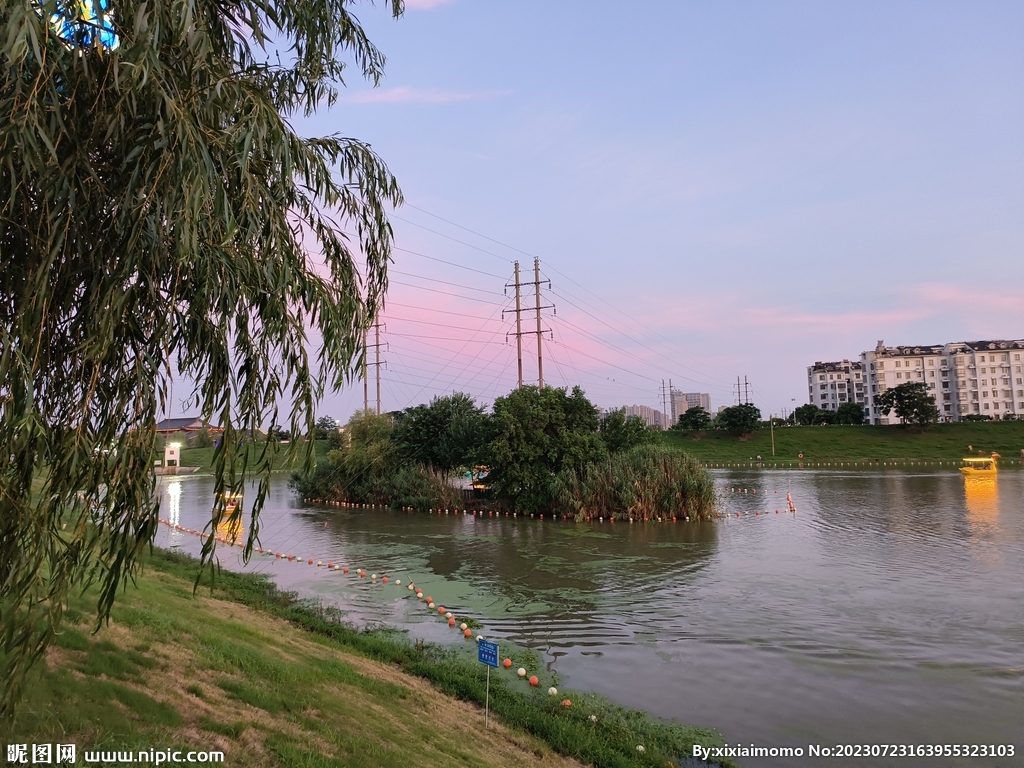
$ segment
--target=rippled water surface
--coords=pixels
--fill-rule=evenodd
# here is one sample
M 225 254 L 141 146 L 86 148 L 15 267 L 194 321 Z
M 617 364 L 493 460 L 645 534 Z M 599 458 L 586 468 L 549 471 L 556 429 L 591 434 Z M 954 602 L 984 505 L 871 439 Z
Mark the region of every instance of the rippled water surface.
M 717 727 L 731 743 L 783 746 L 847 744 L 1016 744 L 1017 758 L 980 761 L 987 765 L 1024 765 L 1024 479 L 1024 472 L 1003 471 L 996 480 L 966 481 L 957 473 L 793 471 L 716 471 L 724 509 L 743 516 L 708 523 L 594 524 L 302 507 L 283 479 L 272 491 L 262 518 L 261 542 L 272 550 L 358 567 L 422 585 L 438 603 L 480 618 L 486 635 L 536 649 L 566 687 L 603 693 L 616 702 L 679 721 Z M 283 587 L 322 597 L 347 610 L 354 621 L 382 620 L 430 640 L 452 643 L 452 632 L 400 588 L 257 556 L 245 567 L 227 546 L 217 550 L 227 566 L 268 573 Z M 212 478 L 164 478 L 162 515 L 201 529 L 212 502 Z M 156 543 L 198 553 L 198 539 L 162 526 Z M 818 761 L 744 759 L 743 765 L 812 765 Z M 921 766 L 978 764 L 977 760 L 909 760 Z M 841 760 L 837 764 L 906 765 L 906 760 Z M 784 512 L 788 490 L 799 509 L 795 515 Z M 730 488 L 757 489 L 757 493 L 731 493 Z

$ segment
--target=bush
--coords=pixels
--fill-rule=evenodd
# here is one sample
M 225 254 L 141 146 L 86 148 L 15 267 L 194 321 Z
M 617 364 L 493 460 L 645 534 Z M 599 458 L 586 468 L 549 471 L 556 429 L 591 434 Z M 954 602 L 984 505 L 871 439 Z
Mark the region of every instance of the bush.
M 393 428 L 390 416 L 366 412 L 355 413 L 346 428 L 347 440 L 338 448 L 329 452 L 327 461 L 318 463 L 311 475 L 295 474 L 290 482 L 303 498 L 324 499 L 369 504 L 454 507 L 461 506 L 461 492 L 447 482 L 443 475 L 408 461 L 392 439 Z

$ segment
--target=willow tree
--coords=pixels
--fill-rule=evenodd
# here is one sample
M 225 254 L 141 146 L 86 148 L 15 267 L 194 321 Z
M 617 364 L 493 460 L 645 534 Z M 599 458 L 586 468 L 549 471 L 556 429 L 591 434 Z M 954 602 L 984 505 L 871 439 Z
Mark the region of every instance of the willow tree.
M 245 478 L 259 478 L 245 554 L 252 551 L 269 476 L 268 451 L 246 452 L 239 444 L 287 409 L 293 431 L 314 432 L 316 403 L 326 387 L 340 386 L 359 365 L 362 337 L 383 297 L 392 233 L 385 213 L 402 199 L 394 177 L 367 144 L 343 137 L 303 138 L 289 121 L 334 101 L 348 65 L 376 84 L 385 59 L 368 39 L 346 0 L 6 0 L 0 6 L 0 508 L 0 672 L 3 712 L 11 712 L 26 671 L 50 642 L 72 589 L 98 585 L 98 622 L 108 618 L 115 594 L 132 576 L 157 527 L 158 500 L 151 468 L 156 457 L 155 418 L 166 406 L 171 372 L 197 383 L 193 397 L 203 416 L 225 430 L 215 455 L 216 496 L 241 489 Z M 211 499 L 211 529 L 219 525 L 225 508 Z M 401 15 L 402 0 L 389 0 L 390 14 Z M 203 547 L 209 563 L 216 543 L 211 536 Z

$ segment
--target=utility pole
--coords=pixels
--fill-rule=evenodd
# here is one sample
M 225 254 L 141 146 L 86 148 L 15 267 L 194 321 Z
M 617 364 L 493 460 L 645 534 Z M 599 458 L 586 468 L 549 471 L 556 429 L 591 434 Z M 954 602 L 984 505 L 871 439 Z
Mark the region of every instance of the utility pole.
M 676 411 L 672 380 L 669 378 L 668 387 L 668 395 L 670 418 L 670 426 L 674 426 L 678 419 L 678 415 Z
M 539 259 L 534 259 L 534 292 L 536 299 L 534 303 L 537 314 L 537 331 L 522 331 L 522 313 L 527 310 L 522 307 L 522 284 L 519 273 L 519 262 L 515 261 L 515 282 L 511 285 L 505 284 L 506 293 L 509 288 L 515 288 L 515 309 L 502 309 L 502 317 L 508 312 L 515 312 L 515 344 L 518 363 L 519 386 L 522 387 L 522 337 L 537 333 L 537 382 L 540 387 L 544 387 L 544 330 L 541 324 L 541 309 L 555 309 L 555 304 L 541 304 L 541 263 Z M 548 281 L 548 288 L 551 288 L 551 281 Z M 505 338 L 508 339 L 509 335 L 505 333 Z
M 771 438 L 772 452 L 772 456 L 775 456 L 774 431 L 773 432 L 774 424 L 774 419 L 772 414 L 769 415 L 770 425 Z
M 375 324 L 375 355 L 376 377 L 376 412 L 379 416 L 381 412 L 381 387 L 380 364 L 380 325 L 378 320 Z
M 669 414 L 667 413 L 666 392 L 665 385 L 665 381 L 663 378 L 661 385 L 661 392 L 663 404 L 663 415 L 667 418 Z M 665 428 L 663 425 L 663 429 Z
M 522 388 L 523 384 L 523 356 L 522 352 L 521 299 L 520 267 L 519 261 L 514 262 L 515 276 L 516 328 L 517 360 L 518 366 L 518 388 Z
M 387 342 L 381 343 L 380 336 L 381 324 L 379 320 L 375 320 L 373 327 L 375 335 L 375 342 L 372 346 L 375 352 L 376 400 L 376 412 L 380 415 L 382 406 L 381 393 L 381 362 L 380 351 L 382 346 L 387 346 Z M 368 330 L 364 334 L 363 374 L 364 388 L 364 411 L 370 410 L 369 402 L 369 394 L 368 359 L 370 346 L 368 342 Z
M 749 390 L 747 378 L 748 377 L 744 376 L 744 404 L 749 404 Z
M 534 262 L 535 272 L 535 297 L 537 333 L 538 369 L 538 386 L 542 389 L 544 385 L 543 380 L 543 363 L 542 340 L 541 309 L 541 290 L 539 264 L 539 259 L 535 258 Z
M 742 404 L 742 392 L 741 387 L 740 378 L 741 377 L 737 376 L 737 405 Z

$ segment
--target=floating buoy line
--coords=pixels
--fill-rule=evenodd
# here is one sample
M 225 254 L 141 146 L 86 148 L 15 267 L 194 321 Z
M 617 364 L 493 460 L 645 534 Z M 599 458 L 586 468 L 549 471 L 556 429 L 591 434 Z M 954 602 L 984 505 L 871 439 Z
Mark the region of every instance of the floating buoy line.
M 961 461 L 935 461 L 895 459 L 864 461 L 835 461 L 827 462 L 803 460 L 785 462 L 775 461 L 719 462 L 700 463 L 701 468 L 778 469 L 834 468 L 851 468 L 855 467 L 870 468 L 908 466 L 949 466 L 958 467 Z M 1012 459 L 1001 459 L 1002 464 L 1007 465 L 1016 463 L 1024 467 L 1024 460 Z
M 485 636 L 478 632 L 474 635 L 474 631 L 465 620 L 459 621 L 454 612 L 442 605 L 437 605 L 432 597 L 428 595 L 411 580 L 406 585 L 406 591 L 413 593 L 416 600 L 421 601 L 429 612 L 447 623 L 450 629 L 457 629 L 465 640 L 474 640 L 478 643 L 484 640 Z M 254 547 L 253 552 L 279 560 L 312 566 L 325 572 L 348 575 L 351 567 L 330 561 L 316 560 L 260 547 Z M 364 568 L 356 567 L 354 573 L 359 579 L 365 579 L 369 576 L 369 583 L 386 585 L 390 583 L 397 589 L 404 585 L 401 579 L 390 580 L 389 576 L 385 574 L 368 573 Z M 159 517 L 158 522 L 173 530 L 198 537 L 202 540 L 209 538 L 211 534 L 183 526 Z M 229 536 L 218 534 L 214 540 L 227 545 L 244 548 L 244 543 L 234 540 Z M 505 657 L 500 668 L 509 671 L 513 665 L 511 658 Z M 536 688 L 539 684 L 539 678 L 534 675 L 527 680 L 531 688 Z M 525 668 L 520 668 L 512 674 L 523 680 L 527 673 Z M 557 689 L 551 686 L 548 691 L 549 696 L 557 696 Z M 573 704 L 568 698 L 560 703 L 565 707 L 569 707 Z M 410 595 L 403 595 L 404 599 L 409 599 Z

